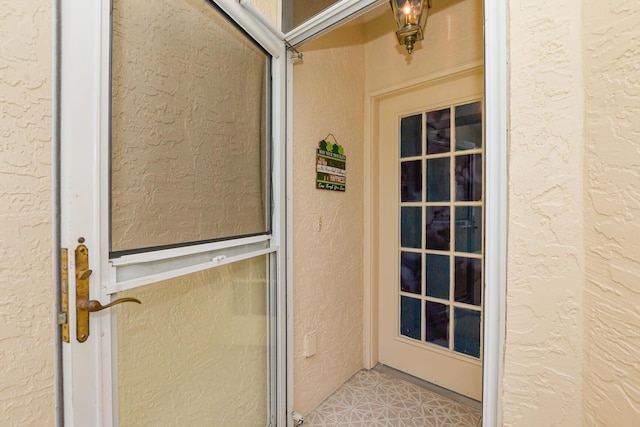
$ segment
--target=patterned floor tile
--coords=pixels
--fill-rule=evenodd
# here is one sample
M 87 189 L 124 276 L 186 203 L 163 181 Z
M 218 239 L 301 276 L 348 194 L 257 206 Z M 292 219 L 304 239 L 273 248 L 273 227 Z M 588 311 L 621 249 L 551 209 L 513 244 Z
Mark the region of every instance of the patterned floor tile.
M 360 393 L 368 393 L 378 385 L 378 383 L 386 377 L 386 374 L 381 373 L 374 371 L 361 370 L 349 379 L 342 387 L 350 389 Z
M 410 383 L 381 372 L 362 370 L 356 374 L 305 418 L 304 427 L 460 427 L 480 427 L 481 412 Z
M 339 425 L 337 421 L 329 421 L 326 417 L 321 414 L 314 411 L 305 417 L 303 425 L 305 427 L 338 427 Z

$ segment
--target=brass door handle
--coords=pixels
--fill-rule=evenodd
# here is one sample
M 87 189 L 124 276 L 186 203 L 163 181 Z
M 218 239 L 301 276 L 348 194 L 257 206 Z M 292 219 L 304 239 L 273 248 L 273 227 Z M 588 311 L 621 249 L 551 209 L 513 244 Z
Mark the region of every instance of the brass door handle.
M 121 298 L 103 306 L 99 301 L 95 300 L 84 300 L 78 301 L 77 306 L 80 310 L 85 310 L 89 312 L 95 312 L 103 310 L 122 303 L 129 302 L 133 302 L 141 304 L 141 301 L 135 298 L 127 297 L 125 298 Z
M 118 299 L 110 303 L 103 306 L 99 301 L 90 299 L 89 291 L 90 289 L 89 283 L 92 271 L 89 267 L 89 252 L 87 246 L 81 244 L 76 249 L 75 254 L 76 276 L 76 326 L 77 340 L 82 343 L 88 339 L 90 331 L 90 313 L 100 311 L 118 304 L 126 302 L 134 302 L 140 304 L 142 303 L 138 299 L 129 297 Z

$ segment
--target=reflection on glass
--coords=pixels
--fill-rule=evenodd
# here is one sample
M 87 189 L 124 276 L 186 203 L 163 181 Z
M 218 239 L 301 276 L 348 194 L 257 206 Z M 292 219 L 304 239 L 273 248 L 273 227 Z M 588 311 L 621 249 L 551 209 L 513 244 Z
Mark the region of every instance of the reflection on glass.
M 450 257 L 445 255 L 440 255 L 426 254 L 426 295 L 431 297 L 445 299 L 449 298 L 450 279 L 449 264 Z
M 449 347 L 449 305 L 426 301 L 426 314 L 425 318 L 426 328 L 426 341 L 447 348 Z
M 426 228 L 426 245 L 427 249 L 442 250 L 449 250 L 450 246 L 450 208 L 445 206 L 432 206 L 425 208 L 427 209 Z
M 422 155 L 422 115 L 418 114 L 413 116 L 405 117 L 401 119 L 400 133 L 401 133 L 400 137 L 401 157 L 403 158 L 407 157 L 420 156 Z
M 270 57 L 207 1 L 166 0 L 160 8 L 156 2 L 133 0 L 115 0 L 113 6 L 111 168 L 111 251 L 119 253 L 146 248 L 220 239 L 268 232 L 270 227 L 268 151 L 267 145 L 268 89 Z
M 420 253 L 404 252 L 401 252 L 401 291 L 416 294 L 421 294 L 422 270 L 422 256 Z
M 401 162 L 401 202 L 418 202 L 422 201 L 422 160 L 418 160 L 414 161 Z
M 460 257 L 455 257 L 455 270 L 454 274 L 455 280 L 455 301 L 480 306 L 482 302 L 482 263 L 480 259 L 476 259 Z
M 478 358 L 480 357 L 480 333 L 481 319 L 480 312 L 478 311 L 455 307 L 454 310 L 455 315 L 454 332 L 454 349 L 456 352 L 472 356 Z
M 401 296 L 400 311 L 400 334 L 410 338 L 421 340 L 421 300 L 404 296 Z
M 401 246 L 409 248 L 421 248 L 422 244 L 421 240 L 422 218 L 422 208 L 418 207 L 401 207 Z
M 427 154 L 432 154 L 445 153 L 450 151 L 450 108 L 429 112 L 427 114 Z
M 456 201 L 478 201 L 482 200 L 482 154 L 471 155 L 457 156 L 455 162 L 456 196 Z
M 450 161 L 449 157 L 444 158 L 428 159 L 426 162 L 426 202 L 445 202 L 450 200 Z
M 464 150 L 477 149 L 482 147 L 482 107 L 481 102 L 476 102 L 455 107 L 456 133 L 456 150 Z
M 476 253 L 481 253 L 482 249 L 482 206 L 463 206 L 455 208 L 455 250 L 459 252 Z
M 282 31 L 286 33 L 297 27 L 330 6 L 338 2 L 338 0 L 315 0 L 311 1 L 307 0 L 283 0 L 282 5 Z
M 268 334 L 269 326 L 274 321 L 269 302 L 275 288 L 269 281 L 268 256 L 261 256 L 120 293 L 118 297 L 136 297 L 143 301 L 143 305 L 125 304 L 117 306 L 117 377 L 119 405 L 119 425 L 125 427 L 156 425 L 173 426 L 233 426 L 238 424 L 238 414 L 242 414 L 243 424 L 253 426 L 269 424 L 269 395 L 273 385 L 268 378 L 275 378 L 269 360 L 275 360 L 274 347 Z

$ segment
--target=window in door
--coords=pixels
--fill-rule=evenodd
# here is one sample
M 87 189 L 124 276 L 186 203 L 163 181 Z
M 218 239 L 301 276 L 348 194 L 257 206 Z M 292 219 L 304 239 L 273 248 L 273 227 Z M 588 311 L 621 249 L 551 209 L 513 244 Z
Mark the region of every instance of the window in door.
M 111 218 L 110 249 L 112 258 L 132 253 L 266 234 L 271 232 L 270 155 L 270 55 L 219 10 L 207 1 L 164 0 L 161 7 L 147 2 L 117 0 L 113 10 L 111 128 Z
M 399 282 L 400 292 L 400 335 L 425 345 L 444 349 L 453 353 L 479 359 L 482 345 L 483 243 L 483 179 L 482 114 L 481 101 L 428 111 L 401 118 L 400 129 L 400 274 Z

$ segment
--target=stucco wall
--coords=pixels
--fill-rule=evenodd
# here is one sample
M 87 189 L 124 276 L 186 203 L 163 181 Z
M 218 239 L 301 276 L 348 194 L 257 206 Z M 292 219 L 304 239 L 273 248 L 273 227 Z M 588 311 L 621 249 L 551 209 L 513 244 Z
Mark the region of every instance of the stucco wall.
M 10 426 L 46 426 L 54 424 L 53 347 L 53 316 L 51 266 L 51 95 L 52 82 L 51 2 L 43 0 L 24 2 L 0 0 L 0 293 L 0 424 Z
M 126 304 L 118 307 L 118 374 L 120 427 L 132 427 L 146 425 L 169 426 L 189 425 L 194 426 L 229 426 L 240 424 L 251 426 L 267 425 L 268 379 L 267 338 L 267 256 L 262 256 L 121 293 L 118 297 L 129 296 L 140 298 L 144 305 Z
M 304 60 L 294 66 L 293 196 L 294 304 L 294 408 L 304 414 L 317 405 L 362 366 L 363 290 L 363 100 L 364 82 L 362 75 L 364 65 L 363 30 L 360 25 L 348 25 L 303 47 Z M 316 165 L 316 147 L 330 132 L 345 149 L 347 174 L 346 193 L 315 189 Z M 306 359 L 303 352 L 304 335 L 314 333 L 317 338 L 317 354 Z
M 509 41 L 510 74 L 509 79 L 510 137 L 509 156 L 509 224 L 507 279 L 507 322 L 503 388 L 503 421 L 505 426 L 580 426 L 582 378 L 581 373 L 583 334 L 582 312 L 584 280 L 583 219 L 583 87 L 581 49 L 581 1 L 571 0 L 561 3 L 548 1 L 540 3 L 510 2 Z
M 112 249 L 116 251 L 264 232 L 266 228 L 265 159 L 266 92 L 268 57 L 204 0 L 163 0 L 162 5 L 134 0 L 117 0 L 113 7 L 112 91 Z
M 640 63 L 637 58 L 640 53 L 640 3 L 633 0 L 612 2 L 584 2 L 584 68 L 586 88 L 585 213 L 586 270 L 584 372 L 584 411 L 583 426 L 612 426 L 635 425 L 640 421 L 640 369 L 638 362 L 640 351 L 640 291 L 638 287 L 640 279 L 640 120 Z

